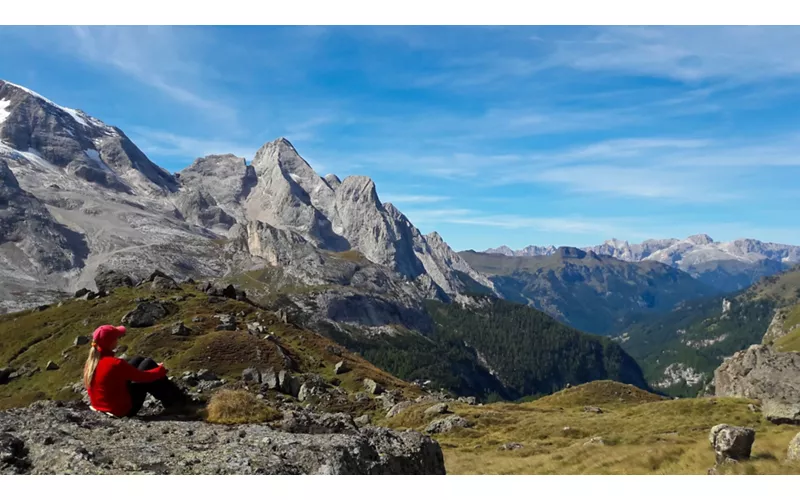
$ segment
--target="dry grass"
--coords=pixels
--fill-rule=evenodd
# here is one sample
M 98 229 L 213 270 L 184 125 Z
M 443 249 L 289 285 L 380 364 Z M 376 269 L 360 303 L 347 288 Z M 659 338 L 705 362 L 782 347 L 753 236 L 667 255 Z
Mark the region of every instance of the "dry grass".
M 206 408 L 208 422 L 218 424 L 229 424 L 260 423 L 272 421 L 280 418 L 281 413 L 258 399 L 250 392 L 243 390 L 220 390 L 213 395 Z
M 635 397 L 624 401 L 609 396 L 620 392 L 627 395 L 628 386 L 611 382 L 600 382 L 577 387 L 531 403 L 519 404 L 500 403 L 483 406 L 452 405 L 451 410 L 473 423 L 473 427 L 435 436 L 443 448 L 448 474 L 705 474 L 715 461 L 707 435 L 713 426 L 720 423 L 749 426 L 757 429 L 752 460 L 720 471 L 731 474 L 800 474 L 800 463 L 784 462 L 788 443 L 800 431 L 800 427 L 772 425 L 748 409 L 748 400 L 717 398 L 667 400 L 632 392 Z M 393 427 L 423 430 L 432 417 L 426 417 L 423 412 L 428 405 L 418 405 L 383 423 Z M 522 448 L 509 451 L 499 450 L 500 446 L 510 442 L 522 443 Z M 599 406 L 604 410 L 601 414 L 583 412 L 585 405 Z M 594 437 L 600 437 L 605 444 L 586 444 Z

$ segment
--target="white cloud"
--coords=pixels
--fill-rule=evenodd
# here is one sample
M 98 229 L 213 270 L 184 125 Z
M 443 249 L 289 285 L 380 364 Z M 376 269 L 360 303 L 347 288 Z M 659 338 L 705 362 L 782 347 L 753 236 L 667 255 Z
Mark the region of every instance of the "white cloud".
M 174 134 L 169 132 L 144 128 L 134 128 L 130 134 L 133 141 L 148 155 L 158 155 L 189 159 L 215 154 L 231 154 L 251 160 L 260 146 L 258 145 L 245 144 L 199 137 L 191 137 Z

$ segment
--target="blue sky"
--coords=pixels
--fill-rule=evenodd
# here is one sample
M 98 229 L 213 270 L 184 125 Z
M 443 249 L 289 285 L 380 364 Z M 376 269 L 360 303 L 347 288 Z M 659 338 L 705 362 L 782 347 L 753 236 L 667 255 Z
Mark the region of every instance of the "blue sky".
M 423 232 L 438 231 L 457 250 L 507 245 L 516 248 L 531 244 L 592 245 L 613 237 L 635 241 L 653 237 L 681 237 L 703 232 L 718 240 L 746 237 L 799 245 L 800 181 L 800 29 L 765 27 L 521 27 L 148 27 L 140 28 L 78 27 L 0 28 L 0 77 L 24 85 L 65 106 L 78 108 L 124 130 L 151 159 L 171 171 L 179 171 L 201 155 L 230 152 L 251 159 L 261 144 L 285 135 L 320 174 L 367 175 L 375 180 L 381 200 L 394 202 Z

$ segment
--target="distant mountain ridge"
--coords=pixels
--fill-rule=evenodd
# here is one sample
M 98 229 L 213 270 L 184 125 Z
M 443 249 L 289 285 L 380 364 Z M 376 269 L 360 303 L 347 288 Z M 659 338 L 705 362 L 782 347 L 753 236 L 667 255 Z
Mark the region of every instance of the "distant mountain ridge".
M 526 304 L 549 314 L 560 321 L 587 332 L 606 335 L 614 335 L 627 325 L 630 318 L 644 314 L 668 311 L 680 302 L 718 294 L 714 288 L 671 266 L 653 261 L 630 262 L 571 247 L 560 247 L 553 254 L 527 257 L 511 257 L 499 254 L 464 252 L 459 253 L 473 268 L 489 276 L 498 291 L 508 300 Z
M 724 292 L 746 288 L 762 277 L 778 273 L 800 262 L 800 246 L 763 242 L 753 239 L 741 239 L 730 242 L 715 242 L 709 235 L 697 234 L 682 240 L 676 239 L 650 240 L 632 244 L 626 241 L 611 239 L 599 245 L 582 249 L 630 262 L 653 261 L 663 263 L 680 269 Z M 505 246 L 487 250 L 484 253 L 495 253 L 511 256 L 553 255 L 557 250 L 554 246 L 545 247 L 531 246 L 515 251 Z

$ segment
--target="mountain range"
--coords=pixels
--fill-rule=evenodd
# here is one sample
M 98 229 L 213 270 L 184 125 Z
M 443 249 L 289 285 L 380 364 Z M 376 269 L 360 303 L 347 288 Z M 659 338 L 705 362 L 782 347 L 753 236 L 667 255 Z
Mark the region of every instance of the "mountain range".
M 190 278 L 245 288 L 248 298 L 290 322 L 327 337 L 362 354 L 368 361 L 407 379 L 421 379 L 456 392 L 484 397 L 515 398 L 551 392 L 566 386 L 605 377 L 646 387 L 640 368 L 624 350 L 609 340 L 577 331 L 534 309 L 501 300 L 493 282 L 453 251 L 437 233 L 424 235 L 394 206 L 379 200 L 373 180 L 363 177 L 319 176 L 284 137 L 262 145 L 251 161 L 232 155 L 213 155 L 198 159 L 175 175 L 157 166 L 120 130 L 78 110 L 63 107 L 30 90 L 0 80 L 0 179 L 0 283 L 0 313 L 68 300 L 75 290 L 95 289 L 97 275 L 109 271 L 128 275 L 136 285 L 157 270 L 179 281 Z M 569 352 L 570 363 L 556 362 Z
M 615 335 L 627 326 L 632 319 L 642 315 L 668 311 L 681 302 L 719 294 L 716 289 L 671 266 L 655 261 L 632 262 L 575 248 L 561 247 L 549 255 L 519 257 L 492 253 L 460 252 L 461 256 L 476 270 L 489 276 L 498 291 L 508 300 L 526 304 L 545 312 L 562 322 L 584 331 L 604 335 Z
M 776 274 L 800 262 L 800 246 L 771 243 L 766 243 L 753 239 L 740 239 L 730 242 L 715 242 L 709 235 L 697 234 L 682 240 L 676 239 L 647 240 L 641 243 L 632 244 L 626 241 L 611 239 L 600 245 L 581 249 L 630 262 L 652 261 L 669 265 L 684 271 L 723 292 L 741 290 L 758 281 L 761 277 Z M 516 251 L 504 246 L 486 250 L 485 253 L 495 253 L 510 256 L 547 256 L 557 252 L 557 248 L 552 246 L 543 247 L 531 246 Z

